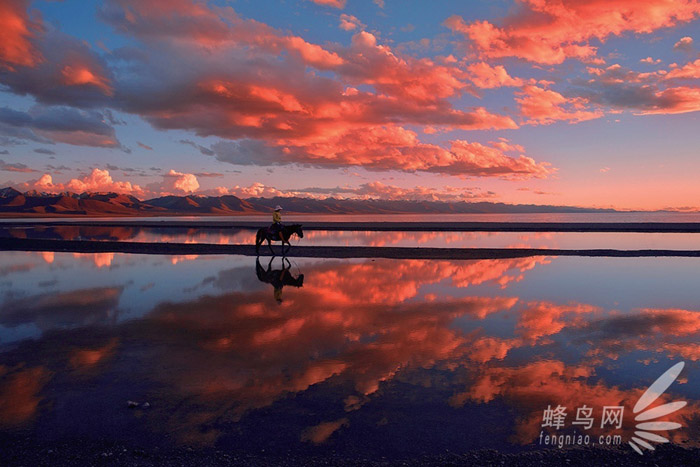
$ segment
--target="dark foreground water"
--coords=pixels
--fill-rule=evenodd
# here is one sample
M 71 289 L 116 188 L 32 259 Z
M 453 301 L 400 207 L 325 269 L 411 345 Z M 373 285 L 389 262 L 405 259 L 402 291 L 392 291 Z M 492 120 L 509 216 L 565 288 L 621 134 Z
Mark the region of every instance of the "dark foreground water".
M 632 409 L 650 384 L 675 363 L 686 362 L 678 378 L 652 406 L 683 399 L 688 405 L 660 419 L 681 423 L 679 429 L 652 431 L 679 445 L 697 445 L 700 416 L 700 313 L 699 260 L 691 258 L 535 258 L 469 261 L 331 260 L 257 261 L 247 257 L 0 252 L 0 437 L 21 436 L 43 442 L 108 440 L 149 449 L 190 446 L 194 449 L 213 447 L 232 453 L 309 456 L 340 455 L 350 458 L 394 458 L 492 448 L 502 452 L 549 449 L 545 435 L 589 435 L 590 445 L 619 444 L 638 456 L 627 443 L 638 429 Z M 545 409 L 557 409 L 558 417 L 548 417 Z

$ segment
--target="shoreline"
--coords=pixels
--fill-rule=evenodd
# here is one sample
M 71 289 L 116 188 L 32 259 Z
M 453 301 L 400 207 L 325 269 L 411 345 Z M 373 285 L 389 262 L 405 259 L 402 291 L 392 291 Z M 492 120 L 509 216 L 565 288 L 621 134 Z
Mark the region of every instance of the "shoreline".
M 355 258 L 454 260 L 501 259 L 541 256 L 619 257 L 700 257 L 700 250 L 667 250 L 655 249 L 639 250 L 585 249 L 577 250 L 518 248 L 429 248 L 407 247 L 363 247 L 341 246 L 301 246 L 295 245 L 286 254 L 291 257 L 348 259 Z M 189 243 L 159 243 L 104 241 L 66 240 L 48 240 L 5 238 L 0 238 L 0 251 L 26 251 L 84 253 L 115 253 L 173 255 L 219 255 L 272 256 L 266 244 L 260 247 L 260 254 L 256 253 L 254 245 L 195 244 Z M 275 245 L 273 255 L 282 256 L 281 246 Z
M 445 232 L 582 232 L 637 233 L 700 233 L 700 222 L 542 222 L 400 222 L 327 222 L 312 221 L 300 223 L 305 230 L 346 231 L 402 231 L 413 232 L 422 231 Z M 63 226 L 98 227 L 169 228 L 230 229 L 256 230 L 269 224 L 265 221 L 245 221 L 225 220 L 213 221 L 198 219 L 161 221 L 141 219 L 133 221 L 129 220 L 122 221 L 87 219 L 78 221 L 71 220 L 33 221 L 29 220 L 0 222 L 0 228 L 56 227 Z M 288 225 L 294 223 L 293 219 L 286 222 Z

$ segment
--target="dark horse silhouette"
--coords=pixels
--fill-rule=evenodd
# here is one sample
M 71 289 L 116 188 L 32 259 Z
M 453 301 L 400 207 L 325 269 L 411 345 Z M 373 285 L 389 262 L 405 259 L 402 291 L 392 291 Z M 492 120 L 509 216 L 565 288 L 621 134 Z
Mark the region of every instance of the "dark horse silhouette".
M 259 253 L 260 245 L 266 240 L 272 254 L 274 255 L 274 251 L 271 246 L 271 241 L 282 241 L 282 250 L 284 255 L 288 250 L 285 250 L 285 242 L 290 249 L 291 247 L 289 240 L 292 235 L 295 234 L 299 236 L 299 238 L 303 238 L 302 224 L 292 224 L 290 225 L 286 225 L 281 228 L 280 234 L 282 238 L 273 235 L 268 228 L 263 228 L 259 229 L 256 235 L 256 253 Z
M 291 264 L 287 258 L 282 258 L 282 269 L 272 269 L 272 263 L 275 257 L 273 256 L 270 260 L 266 269 L 260 264 L 259 257 L 256 260 L 256 274 L 258 279 L 262 282 L 271 284 L 274 288 L 274 298 L 280 304 L 282 300 L 282 290 L 284 286 L 303 287 L 304 274 L 300 274 L 295 279 L 290 272 Z M 285 267 L 285 260 L 287 264 Z

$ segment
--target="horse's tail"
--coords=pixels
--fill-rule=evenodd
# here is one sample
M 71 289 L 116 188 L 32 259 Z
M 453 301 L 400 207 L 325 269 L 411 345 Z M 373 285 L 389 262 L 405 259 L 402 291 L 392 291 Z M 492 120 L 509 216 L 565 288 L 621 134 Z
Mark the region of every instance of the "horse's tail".
M 256 249 L 256 253 L 259 253 L 259 249 L 265 238 L 265 234 L 264 229 L 259 229 L 256 235 L 255 245 Z

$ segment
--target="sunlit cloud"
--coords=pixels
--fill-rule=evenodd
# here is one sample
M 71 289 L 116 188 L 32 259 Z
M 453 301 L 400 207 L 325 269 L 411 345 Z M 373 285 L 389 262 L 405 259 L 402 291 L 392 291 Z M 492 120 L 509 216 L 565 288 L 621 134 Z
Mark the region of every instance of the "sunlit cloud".
M 628 33 L 648 34 L 660 29 L 686 23 L 700 17 L 700 5 L 692 0 L 669 2 L 665 0 L 653 0 L 642 2 L 631 0 L 619 0 L 604 2 L 585 0 L 574 2 L 552 2 L 528 0 L 521 2 L 521 8 L 502 20 L 503 26 L 498 26 L 488 21 L 478 21 L 468 22 L 456 14 L 445 21 L 447 27 L 471 40 L 478 54 L 485 58 L 515 57 L 533 62 L 547 64 L 559 64 L 569 58 L 585 60 L 595 57 L 598 47 L 591 44 L 592 40 L 606 41 L 610 36 L 618 36 Z
M 590 110 L 589 102 L 583 98 L 567 98 L 555 91 L 534 86 L 528 85 L 523 88 L 522 92 L 518 93 L 516 100 L 520 106 L 521 113 L 526 118 L 528 123 L 539 124 L 551 124 L 557 121 L 568 121 L 572 123 L 576 123 L 588 120 L 599 118 L 603 116 L 603 112 L 599 110 Z
M 30 3 L 26 0 L 6 0 L 0 4 L 0 68 L 12 70 L 17 66 L 34 66 L 43 60 L 42 56 L 32 43 L 32 39 L 41 29 L 41 23 L 30 19 L 26 9 Z

